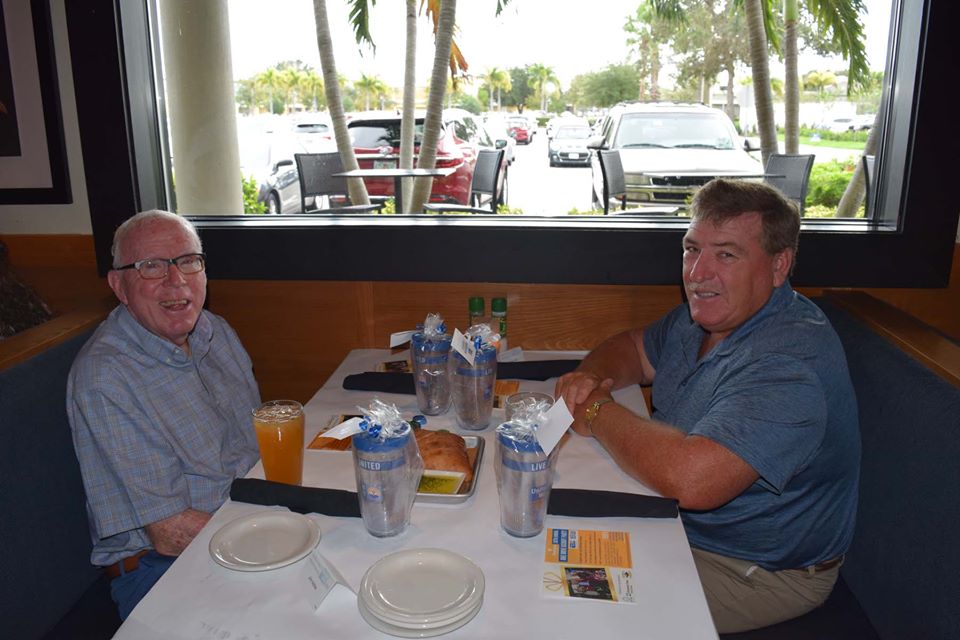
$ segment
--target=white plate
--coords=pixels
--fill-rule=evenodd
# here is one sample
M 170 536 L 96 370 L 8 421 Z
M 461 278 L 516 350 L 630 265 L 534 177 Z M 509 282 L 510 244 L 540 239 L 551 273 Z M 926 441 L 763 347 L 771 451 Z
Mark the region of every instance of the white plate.
M 226 568 L 242 571 L 265 571 L 289 565 L 308 555 L 320 541 L 320 529 L 313 520 L 303 515 L 286 511 L 266 511 L 238 518 L 228 523 L 215 532 L 209 544 L 209 551 L 215 561 Z
M 448 633 L 465 625 L 478 613 L 482 605 L 482 598 L 472 608 L 465 611 L 463 615 L 451 622 L 440 626 L 427 628 L 404 627 L 391 624 L 379 618 L 367 609 L 362 600 L 358 600 L 358 608 L 364 620 L 374 628 L 386 634 L 407 638 L 423 638 L 436 636 Z
M 479 567 L 464 556 L 447 550 L 427 548 L 401 551 L 386 556 L 370 567 L 361 581 L 358 596 L 368 611 L 380 619 L 394 625 L 435 625 L 454 620 L 464 612 L 473 608 L 482 598 L 485 583 L 483 574 Z

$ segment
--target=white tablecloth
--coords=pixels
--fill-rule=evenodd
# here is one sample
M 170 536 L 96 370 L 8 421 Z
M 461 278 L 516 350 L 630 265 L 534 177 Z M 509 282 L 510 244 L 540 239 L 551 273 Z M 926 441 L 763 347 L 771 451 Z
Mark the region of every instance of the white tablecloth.
M 544 534 L 528 539 L 513 538 L 501 529 L 493 462 L 493 426 L 481 432 L 468 432 L 486 438 L 486 448 L 474 497 L 461 504 L 415 504 L 409 529 L 395 538 L 377 539 L 367 533 L 360 519 L 313 515 L 323 532 L 318 551 L 336 566 L 355 591 L 368 567 L 386 554 L 403 549 L 437 547 L 463 554 L 480 566 L 487 580 L 483 605 L 475 619 L 446 637 L 454 638 L 673 638 L 686 640 L 716 637 L 680 519 L 548 517 L 547 527 L 630 531 L 637 600 L 635 605 L 576 599 L 549 599 L 539 594 L 545 543 Z M 361 619 L 354 594 L 338 586 L 314 613 L 299 585 L 305 578 L 304 562 L 266 572 L 244 573 L 223 568 L 211 559 L 208 548 L 213 533 L 232 519 L 269 508 L 227 501 L 121 627 L 115 638 L 134 640 L 243 640 L 339 638 L 388 638 Z M 561 449 L 555 486 L 646 493 L 654 493 L 619 470 L 596 441 L 572 435 Z M 367 406 L 374 393 L 342 390 L 345 375 L 372 370 L 378 361 L 404 358 L 384 350 L 354 350 L 307 406 L 307 443 L 335 414 L 355 412 L 356 405 Z M 356 490 L 350 452 L 306 450 L 304 485 Z M 375 394 L 383 400 L 396 403 L 405 416 L 417 413 L 415 396 Z M 639 389 L 618 391 L 618 400 L 645 414 L 646 410 Z M 446 416 L 430 417 L 426 427 L 456 430 L 452 409 Z M 525 360 L 571 357 L 571 352 L 528 352 Z M 521 389 L 553 392 L 554 381 L 521 383 Z M 263 478 L 259 463 L 248 476 Z M 494 410 L 494 423 L 503 412 Z

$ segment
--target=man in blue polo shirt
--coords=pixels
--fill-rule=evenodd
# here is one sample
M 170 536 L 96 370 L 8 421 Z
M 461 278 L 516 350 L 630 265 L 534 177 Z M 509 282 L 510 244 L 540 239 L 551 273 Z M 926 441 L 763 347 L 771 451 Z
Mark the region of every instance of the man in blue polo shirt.
M 67 408 L 85 488 L 93 543 L 92 560 L 112 577 L 111 592 L 123 619 L 209 520 L 212 513 L 227 499 L 232 479 L 245 474 L 259 458 L 251 411 L 259 405 L 260 398 L 250 359 L 225 319 L 203 310 L 206 292 L 205 261 L 197 232 L 188 220 L 166 211 L 148 211 L 133 216 L 117 228 L 113 248 L 114 263 L 107 280 L 121 304 L 103 322 L 77 356 L 68 379 Z
M 820 605 L 830 594 L 853 534 L 857 505 L 860 447 L 856 401 L 840 340 L 819 308 L 791 288 L 788 279 L 796 258 L 801 219 L 795 205 L 770 186 L 742 181 L 714 180 L 699 191 L 691 204 L 691 222 L 683 240 L 683 280 L 687 301 L 653 324 L 610 337 L 589 354 L 577 370 L 560 378 L 556 391 L 573 412 L 575 432 L 598 439 L 624 471 L 666 496 L 676 497 L 711 613 L 720 633 L 757 628 L 795 617 Z M 645 420 L 613 401 L 609 391 L 635 383 L 652 384 L 653 416 Z

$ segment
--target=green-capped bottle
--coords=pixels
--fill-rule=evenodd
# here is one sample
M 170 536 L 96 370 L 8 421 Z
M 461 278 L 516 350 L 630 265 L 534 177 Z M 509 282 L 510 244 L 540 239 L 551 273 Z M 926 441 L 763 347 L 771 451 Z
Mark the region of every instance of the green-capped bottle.
M 508 349 L 507 340 L 507 299 L 503 297 L 492 298 L 491 305 L 492 329 L 500 334 L 500 348 L 501 352 Z
M 484 316 L 485 306 L 484 298 L 479 296 L 469 297 L 468 305 L 469 315 L 469 322 L 468 327 L 476 324 L 482 322 Z

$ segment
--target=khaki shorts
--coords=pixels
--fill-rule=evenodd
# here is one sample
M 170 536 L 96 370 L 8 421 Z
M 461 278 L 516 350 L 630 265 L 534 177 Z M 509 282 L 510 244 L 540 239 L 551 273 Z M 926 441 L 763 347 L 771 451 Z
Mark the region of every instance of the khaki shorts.
M 825 569 L 814 567 L 774 571 L 768 571 L 748 561 L 728 557 L 694 548 L 693 555 L 711 614 L 719 633 L 737 632 L 763 627 L 799 616 L 821 605 L 829 596 L 837 579 L 842 560 Z

